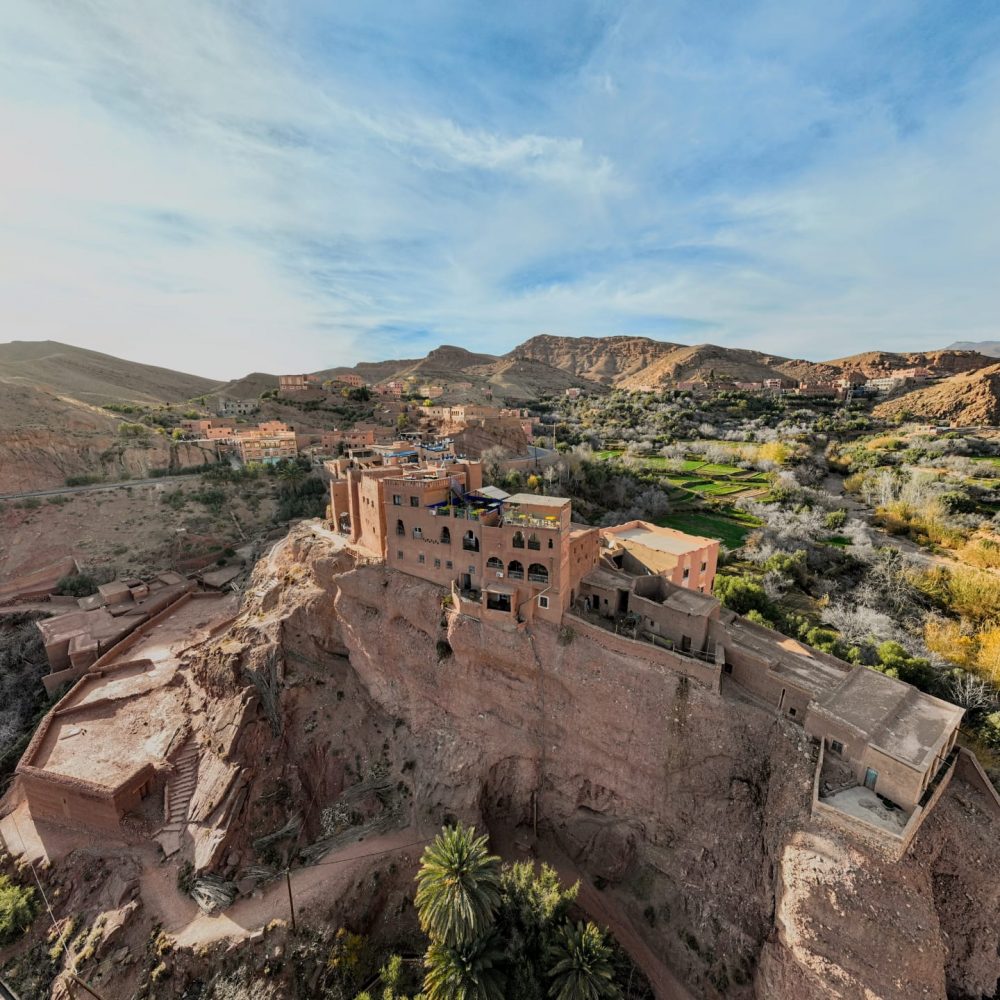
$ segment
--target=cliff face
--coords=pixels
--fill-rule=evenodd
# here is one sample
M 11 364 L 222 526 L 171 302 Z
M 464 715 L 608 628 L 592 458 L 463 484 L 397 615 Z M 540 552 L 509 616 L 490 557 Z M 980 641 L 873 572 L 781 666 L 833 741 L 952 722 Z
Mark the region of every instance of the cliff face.
M 533 624 L 524 632 L 499 631 L 443 608 L 440 589 L 381 567 L 357 567 L 332 541 L 302 526 L 260 567 L 239 628 L 200 670 L 224 695 L 254 676 L 271 729 L 258 722 L 243 743 L 244 764 L 263 781 L 260 761 L 271 733 L 280 733 L 281 755 L 295 761 L 317 809 L 330 808 L 345 786 L 345 764 L 381 740 L 389 772 L 406 776 L 411 823 L 432 830 L 450 815 L 485 822 L 498 840 L 530 839 L 536 804 L 540 852 L 566 857 L 628 923 L 630 931 L 699 997 L 758 997 L 773 1000 L 986 996 L 1000 975 L 996 921 L 997 890 L 975 872 L 997 870 L 997 833 L 957 778 L 902 863 L 883 862 L 842 835 L 812 825 L 808 806 L 816 754 L 801 730 L 735 694 L 719 696 L 696 683 L 603 649 L 581 635 Z M 347 695 L 329 721 L 302 729 L 300 718 L 332 682 Z
M 957 426 L 974 426 L 997 423 L 1000 418 L 1000 364 L 982 369 L 952 376 L 935 384 L 913 390 L 876 406 L 874 410 L 876 415 L 885 418 L 906 414 L 918 419 L 949 422 Z

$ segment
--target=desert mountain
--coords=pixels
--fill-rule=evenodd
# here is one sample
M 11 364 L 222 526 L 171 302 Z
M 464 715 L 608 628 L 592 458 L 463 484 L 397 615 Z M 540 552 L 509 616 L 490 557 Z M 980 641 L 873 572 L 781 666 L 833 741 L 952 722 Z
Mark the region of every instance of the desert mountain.
M 885 419 L 903 414 L 930 421 L 965 426 L 975 426 L 1000 423 L 1000 363 L 974 371 L 960 373 L 935 384 L 914 390 L 875 406 L 875 414 Z
M 540 335 L 530 339 L 510 352 L 509 357 L 540 362 L 589 380 L 609 384 L 616 384 L 620 380 L 640 373 L 666 354 L 680 349 L 679 345 L 657 341 L 643 337 L 615 336 L 598 338 Z
M 862 353 L 831 361 L 827 363 L 845 372 L 856 372 L 872 378 L 886 375 L 895 370 L 916 367 L 927 368 L 933 375 L 945 375 L 978 370 L 995 364 L 995 360 L 975 351 L 946 349 L 927 352 L 916 352 L 898 353 L 875 351 Z
M 251 400 L 259 398 L 262 392 L 278 388 L 278 376 L 259 372 L 254 372 L 243 377 L 221 385 L 215 390 L 215 394 L 231 399 Z
M 991 357 L 1000 357 L 1000 341 L 983 341 L 979 342 L 965 341 L 958 341 L 948 346 L 947 350 L 973 351 Z
M 98 404 L 115 401 L 129 401 L 147 403 L 161 403 L 182 401 L 211 392 L 219 385 L 215 381 L 154 366 L 131 362 L 100 353 L 51 341 L 28 342 L 15 341 L 0 345 L 0 381 L 46 389 L 87 402 Z

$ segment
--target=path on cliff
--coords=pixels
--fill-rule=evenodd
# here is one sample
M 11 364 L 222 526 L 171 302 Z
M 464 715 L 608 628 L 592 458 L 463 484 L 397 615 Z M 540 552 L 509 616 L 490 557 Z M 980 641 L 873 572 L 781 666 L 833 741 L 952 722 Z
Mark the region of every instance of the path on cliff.
M 279 878 L 267 886 L 261 894 L 240 900 L 223 912 L 213 915 L 204 914 L 190 897 L 181 894 L 177 889 L 175 867 L 144 860 L 141 882 L 142 898 L 149 911 L 161 924 L 164 931 L 174 937 L 179 947 L 193 947 L 227 939 L 241 940 L 264 928 L 274 919 L 290 922 L 286 880 Z M 367 862 L 372 854 L 395 855 L 407 852 L 419 857 L 424 841 L 417 830 L 408 828 L 350 845 L 326 856 L 319 865 L 293 870 L 291 879 L 296 918 L 306 923 L 316 910 L 325 911 L 346 891 L 357 876 L 358 867 L 350 861 Z
M 156 485 L 194 479 L 193 474 L 180 475 L 128 480 L 106 483 L 99 483 L 70 487 L 61 487 L 17 493 L 6 493 L 0 494 L 0 500 L 14 500 L 46 497 L 60 495 L 106 491 L 139 486 Z

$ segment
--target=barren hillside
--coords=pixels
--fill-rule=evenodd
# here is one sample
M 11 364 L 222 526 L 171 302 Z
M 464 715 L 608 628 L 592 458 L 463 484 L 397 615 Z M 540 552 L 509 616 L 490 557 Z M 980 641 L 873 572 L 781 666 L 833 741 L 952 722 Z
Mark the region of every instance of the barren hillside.
M 95 404 L 114 401 L 131 401 L 147 403 L 161 403 L 187 400 L 213 391 L 220 384 L 215 381 L 154 366 L 135 363 L 96 352 L 49 341 L 31 342 L 14 341 L 0 345 L 0 380 L 47 389 Z
M 827 363 L 845 372 L 857 372 L 872 378 L 884 376 L 895 370 L 916 367 L 927 368 L 933 375 L 945 375 L 976 370 L 995 364 L 995 360 L 973 351 L 961 351 L 948 349 L 926 352 L 916 352 L 896 353 L 877 351 L 866 352 L 834 360 Z
M 592 381 L 612 385 L 625 378 L 642 372 L 664 355 L 678 349 L 678 345 L 657 341 L 643 337 L 616 336 L 602 337 L 564 337 L 548 335 L 540 335 L 530 339 L 510 352 L 509 357 L 537 361 Z
M 959 426 L 974 426 L 1000 423 L 1000 363 L 989 367 L 956 375 L 935 384 L 913 390 L 876 406 L 874 411 L 877 416 L 891 418 L 902 414 L 934 422 L 946 422 Z
M 966 351 L 973 351 L 991 357 L 1000 357 L 1000 341 L 993 340 L 976 342 L 970 341 L 956 341 L 948 346 L 947 350 Z

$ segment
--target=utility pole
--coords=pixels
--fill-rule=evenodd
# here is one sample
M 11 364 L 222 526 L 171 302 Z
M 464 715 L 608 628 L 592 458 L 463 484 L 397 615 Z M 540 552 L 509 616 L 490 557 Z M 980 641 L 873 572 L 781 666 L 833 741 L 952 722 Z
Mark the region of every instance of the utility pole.
M 85 991 L 98 1000 L 106 1000 L 84 981 L 78 977 L 75 973 L 70 972 L 68 975 L 70 982 L 74 983 L 82 987 Z
M 295 912 L 290 877 L 290 871 L 286 868 L 285 874 L 286 876 L 286 883 L 290 912 L 292 932 L 297 932 Z

